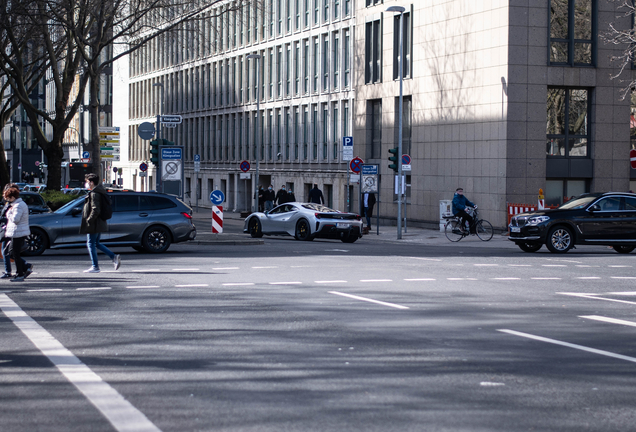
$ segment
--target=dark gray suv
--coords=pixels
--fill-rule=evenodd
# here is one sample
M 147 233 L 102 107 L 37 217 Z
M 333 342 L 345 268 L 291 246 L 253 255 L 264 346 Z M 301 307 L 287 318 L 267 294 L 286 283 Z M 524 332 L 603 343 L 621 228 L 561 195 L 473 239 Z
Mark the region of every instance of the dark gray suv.
M 140 192 L 119 191 L 108 193 L 112 200 L 113 216 L 108 222 L 108 231 L 101 234 L 101 242 L 109 246 L 132 246 L 135 250 L 156 253 L 165 252 L 171 244 L 192 240 L 196 237 L 196 229 L 192 220 L 192 209 L 179 199 L 171 195 L 151 192 Z M 86 247 L 86 234 L 79 234 L 83 207 L 86 195 L 69 203 L 52 213 L 28 216 L 31 234 L 27 239 L 28 249 L 23 255 L 41 255 L 46 249 Z

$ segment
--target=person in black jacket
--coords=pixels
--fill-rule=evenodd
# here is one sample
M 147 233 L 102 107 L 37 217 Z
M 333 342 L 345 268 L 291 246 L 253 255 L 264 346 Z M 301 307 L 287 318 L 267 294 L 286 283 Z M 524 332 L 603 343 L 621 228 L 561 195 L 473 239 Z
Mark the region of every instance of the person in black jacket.
M 318 188 L 318 184 L 314 183 L 314 187 L 310 190 L 309 195 L 309 202 L 312 203 L 320 204 L 324 204 L 324 199 L 322 191 Z
M 283 185 L 279 191 L 277 191 L 275 199 L 275 204 L 278 205 L 288 202 L 288 193 L 287 193 L 285 185 Z
M 295 202 L 296 200 L 296 199 L 295 195 L 291 186 L 290 187 L 288 191 L 288 195 L 287 202 Z
M 265 210 L 266 211 L 268 211 L 272 209 L 274 204 L 275 197 L 275 193 L 273 190 L 273 185 L 269 185 L 268 189 L 264 192 Z
M 371 226 L 371 220 L 373 213 L 373 209 L 376 202 L 375 194 L 371 193 L 364 193 L 363 196 L 363 211 L 366 218 L 367 223 L 367 227 L 370 228 Z

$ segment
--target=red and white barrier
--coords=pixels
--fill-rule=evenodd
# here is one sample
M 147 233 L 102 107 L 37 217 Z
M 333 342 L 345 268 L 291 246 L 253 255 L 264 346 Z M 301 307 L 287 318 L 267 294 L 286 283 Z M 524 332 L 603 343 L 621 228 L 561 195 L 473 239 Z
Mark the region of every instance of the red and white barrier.
M 519 214 L 523 213 L 537 210 L 537 206 L 525 204 L 520 204 L 508 203 L 508 224 L 509 224 L 513 216 Z
M 223 206 L 212 206 L 212 233 L 223 233 Z

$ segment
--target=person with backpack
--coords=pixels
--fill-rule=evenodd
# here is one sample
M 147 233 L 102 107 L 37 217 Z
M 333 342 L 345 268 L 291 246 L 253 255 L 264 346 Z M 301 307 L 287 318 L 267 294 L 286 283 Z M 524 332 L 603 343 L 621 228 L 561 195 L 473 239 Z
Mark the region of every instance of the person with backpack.
M 115 271 L 121 266 L 121 259 L 120 255 L 116 255 L 100 242 L 101 233 L 108 230 L 107 220 L 112 216 L 112 209 L 110 198 L 105 189 L 99 180 L 99 176 L 93 173 L 90 173 L 85 176 L 86 182 L 85 187 L 90 190 L 86 198 L 83 210 L 80 230 L 80 234 L 87 234 L 87 246 L 92 264 L 91 268 L 83 272 L 88 273 L 100 273 L 97 255 L 97 249 L 101 250 L 112 260 Z

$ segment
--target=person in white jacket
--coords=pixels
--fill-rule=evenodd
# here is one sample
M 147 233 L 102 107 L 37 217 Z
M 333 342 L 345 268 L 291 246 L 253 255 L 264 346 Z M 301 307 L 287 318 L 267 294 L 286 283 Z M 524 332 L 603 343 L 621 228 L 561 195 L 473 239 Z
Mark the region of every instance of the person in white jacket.
M 17 188 L 10 188 L 5 191 L 3 195 L 6 201 L 9 202 L 9 208 L 6 213 L 7 221 L 5 236 L 11 239 L 12 245 L 12 256 L 16 264 L 16 270 L 17 274 L 15 278 L 11 279 L 11 282 L 21 282 L 33 272 L 33 265 L 27 264 L 21 256 L 21 250 L 25 241 L 27 236 L 30 235 L 29 222 L 29 212 L 28 207 L 24 201 L 19 197 L 20 193 Z

